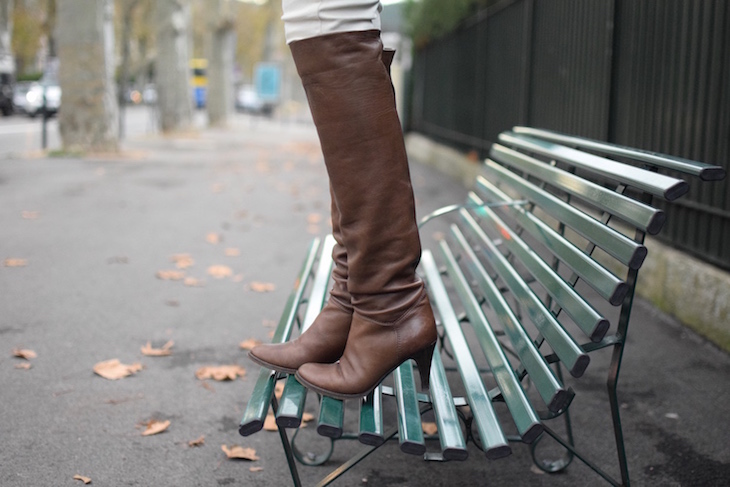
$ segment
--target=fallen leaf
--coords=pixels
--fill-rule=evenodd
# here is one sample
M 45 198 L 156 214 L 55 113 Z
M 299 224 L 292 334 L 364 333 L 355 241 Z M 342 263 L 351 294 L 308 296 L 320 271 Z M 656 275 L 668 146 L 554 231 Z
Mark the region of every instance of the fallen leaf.
M 178 269 L 185 269 L 192 266 L 194 263 L 194 261 L 190 254 L 184 253 L 179 254 L 175 254 L 170 258 L 175 264 Z
M 28 349 L 19 349 L 17 348 L 12 351 L 14 357 L 22 358 L 28 360 L 37 357 L 37 353 L 32 350 Z
M 322 215 L 317 213 L 312 213 L 308 215 L 307 219 L 307 223 L 311 224 L 312 225 L 320 223 L 322 220 Z
M 205 283 L 205 281 L 192 277 L 185 277 L 184 281 L 183 279 L 183 283 L 185 286 L 194 287 L 204 287 Z
M 260 467 L 256 466 L 254 467 L 250 467 L 249 470 L 251 472 L 259 472 L 264 470 L 263 467 Z
M 201 382 L 200 385 L 205 389 L 210 391 L 211 392 L 215 392 L 215 388 L 207 382 Z
M 39 218 L 40 215 L 38 211 L 22 211 L 21 215 L 23 219 L 28 219 L 33 220 Z
M 316 417 L 312 414 L 307 412 L 304 412 L 302 416 L 302 422 L 305 423 L 313 421 L 315 418 Z
M 91 478 L 80 475 L 76 474 L 78 475 L 74 475 L 73 479 L 82 481 L 85 484 L 89 484 L 93 481 L 92 480 Z
M 244 350 L 250 350 L 256 346 L 261 344 L 262 342 L 261 341 L 254 338 L 249 338 L 245 340 L 241 342 L 240 341 L 239 347 Z
M 273 339 L 273 338 L 275 334 L 275 330 L 271 330 L 267 335 L 268 335 L 268 337 Z
M 93 370 L 95 373 L 109 380 L 115 380 L 123 378 L 133 374 L 139 371 L 143 368 L 142 364 L 136 363 L 129 365 L 123 364 L 117 359 L 113 359 L 100 362 L 94 365 Z
M 262 321 L 262 324 L 263 326 L 269 328 L 274 327 L 278 324 L 273 320 L 268 320 L 266 319 Z
M 152 420 L 147 423 L 145 431 L 142 434 L 142 436 L 148 436 L 158 434 L 166 430 L 171 424 L 169 420 L 163 421 Z
M 27 261 L 26 259 L 18 258 L 7 258 L 9 259 L 5 259 L 4 264 L 7 267 L 23 267 L 27 265 Z
M 275 398 L 280 399 L 283 393 L 285 387 L 283 382 L 280 381 L 276 383 L 275 388 Z
M 307 233 L 309 233 L 311 235 L 318 235 L 320 232 L 320 227 L 316 225 L 308 225 L 307 228 Z
M 29 362 L 22 362 L 24 363 L 19 363 L 14 366 L 17 370 L 18 369 L 28 370 L 32 368 L 32 364 Z
M 171 349 L 174 344 L 174 341 L 170 340 L 160 348 L 154 348 L 151 346 L 151 342 L 148 341 L 147 344 L 141 347 L 141 351 L 143 355 L 150 356 L 167 356 L 172 354 Z
M 242 282 L 244 278 L 243 274 L 238 274 L 234 276 L 233 275 L 232 280 L 233 282 L 238 283 Z
M 209 275 L 215 278 L 220 279 L 232 276 L 233 272 L 231 268 L 227 266 L 221 265 L 215 265 L 209 267 L 207 271 Z
M 271 292 L 275 290 L 275 285 L 272 283 L 259 282 L 256 281 L 249 283 L 249 287 L 252 291 L 261 293 L 266 292 Z
M 545 471 L 544 471 L 535 465 L 534 464 L 530 467 L 530 471 L 535 474 L 540 475 L 544 475 L 545 473 Z
M 185 276 L 185 272 L 177 270 L 161 270 L 156 273 L 156 278 L 163 280 L 182 280 Z
M 209 243 L 213 244 L 217 244 L 221 242 L 222 238 L 220 234 L 214 233 L 208 233 L 206 237 L 206 241 Z
M 438 429 L 436 423 L 430 422 L 422 422 L 422 429 L 425 434 L 429 435 L 433 435 L 437 433 Z
M 432 238 L 435 240 L 439 241 L 444 240 L 445 236 L 445 233 L 440 231 L 439 231 L 432 233 Z
M 224 252 L 226 256 L 233 257 L 239 256 L 240 254 L 240 249 L 230 247 L 232 248 L 226 248 Z
M 222 445 L 222 449 L 225 453 L 229 459 L 243 459 L 253 461 L 259 460 L 255 450 L 251 448 L 245 448 L 237 445 L 233 445 L 230 449 L 227 445 Z
M 264 422 L 263 429 L 267 431 L 278 431 L 278 427 L 276 423 L 276 419 L 274 415 L 275 414 L 269 413 L 266 417 Z
M 198 369 L 195 374 L 197 378 L 201 380 L 208 379 L 213 379 L 217 381 L 234 380 L 238 377 L 244 377 L 246 373 L 245 369 L 237 365 L 224 365 L 222 366 L 208 366 Z
M 205 438 L 203 434 L 200 437 L 194 440 L 189 441 L 188 444 L 189 447 L 194 447 L 203 446 L 205 442 Z

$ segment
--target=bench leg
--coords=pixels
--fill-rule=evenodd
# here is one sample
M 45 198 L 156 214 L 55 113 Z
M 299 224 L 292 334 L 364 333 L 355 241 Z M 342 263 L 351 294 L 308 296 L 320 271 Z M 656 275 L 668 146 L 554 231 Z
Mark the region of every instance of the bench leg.
M 299 477 L 295 459 L 294 456 L 291 443 L 286 432 L 286 428 L 278 427 L 278 430 L 289 468 L 292 477 L 293 483 L 295 487 L 301 487 L 302 485 Z M 275 416 L 278 410 L 278 399 L 273 395 L 271 404 Z
M 627 487 L 630 486 L 627 457 L 624 442 L 620 416 L 620 406 L 618 401 L 617 392 L 618 375 L 623 351 L 623 343 L 619 343 L 614 346 L 612 361 L 607 382 L 608 395 L 611 411 L 617 452 L 622 481 L 622 485 Z

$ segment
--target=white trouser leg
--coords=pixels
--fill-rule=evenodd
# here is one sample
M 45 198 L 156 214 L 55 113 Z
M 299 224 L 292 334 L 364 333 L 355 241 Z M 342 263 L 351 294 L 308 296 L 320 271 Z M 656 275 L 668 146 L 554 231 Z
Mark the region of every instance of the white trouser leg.
M 283 13 L 282 18 L 285 25 L 285 34 L 287 43 L 333 33 L 370 30 L 380 30 L 380 15 L 381 5 L 379 0 L 282 0 Z

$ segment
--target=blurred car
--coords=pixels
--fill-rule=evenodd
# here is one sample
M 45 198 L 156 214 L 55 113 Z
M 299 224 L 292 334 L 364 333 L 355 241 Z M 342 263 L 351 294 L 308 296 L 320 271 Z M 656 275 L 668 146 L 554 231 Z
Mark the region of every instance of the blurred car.
M 45 110 L 48 117 L 58 112 L 61 104 L 61 96 L 62 94 L 60 86 L 54 82 L 42 82 L 33 83 L 30 87 L 26 95 L 25 112 L 32 118 L 44 112 L 44 96 L 45 98 Z
M 264 113 L 267 111 L 267 105 L 259 96 L 253 86 L 246 85 L 242 87 L 237 91 L 235 100 L 236 102 L 235 106 L 238 111 L 257 114 Z
M 27 94 L 31 86 L 31 83 L 25 82 L 20 82 L 15 85 L 13 92 L 13 105 L 14 113 L 26 113 L 27 101 Z
M 13 79 L 11 73 L 0 73 L 0 110 L 3 116 L 10 116 L 13 112 Z
M 153 105 L 157 103 L 158 97 L 156 87 L 152 84 L 146 84 L 142 91 L 142 103 L 149 105 Z

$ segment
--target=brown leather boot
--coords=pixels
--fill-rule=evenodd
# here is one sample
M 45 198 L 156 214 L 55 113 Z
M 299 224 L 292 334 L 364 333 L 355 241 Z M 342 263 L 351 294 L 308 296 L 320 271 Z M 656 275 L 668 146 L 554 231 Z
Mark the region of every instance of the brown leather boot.
M 332 257 L 335 264 L 332 273 L 334 284 L 331 290 L 329 299 L 318 316 L 309 328 L 294 340 L 279 344 L 263 344 L 255 347 L 248 353 L 251 360 L 262 366 L 284 373 L 293 374 L 303 363 L 334 363 L 341 357 L 344 351 L 352 319 L 353 312 L 347 285 L 348 273 L 347 252 L 342 242 L 342 236 L 340 228 L 340 214 L 334 193 L 330 184 L 332 233 L 336 243 L 332 252 Z M 388 72 L 393 59 L 394 51 L 383 51 L 382 62 Z
M 330 180 L 341 215 L 340 222 L 344 246 L 347 250 L 348 276 L 347 286 L 354 309 L 352 323 L 343 355 L 336 364 L 305 364 L 298 369 L 297 378 L 306 386 L 325 395 L 344 399 L 364 396 L 388 374 L 407 359 L 417 359 L 423 386 L 428 385 L 428 370 L 437 336 L 433 314 L 423 283 L 415 272 L 421 253 L 413 195 L 403 138 L 390 79 L 381 59 L 382 47 L 378 31 L 340 33 L 294 42 L 290 47 L 307 95 L 321 143 Z

